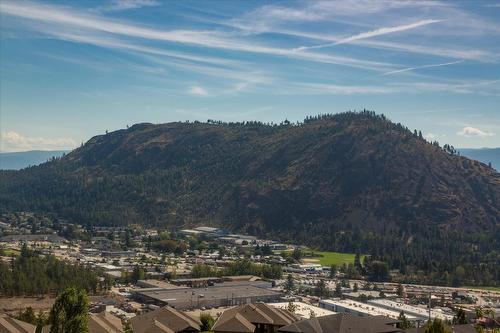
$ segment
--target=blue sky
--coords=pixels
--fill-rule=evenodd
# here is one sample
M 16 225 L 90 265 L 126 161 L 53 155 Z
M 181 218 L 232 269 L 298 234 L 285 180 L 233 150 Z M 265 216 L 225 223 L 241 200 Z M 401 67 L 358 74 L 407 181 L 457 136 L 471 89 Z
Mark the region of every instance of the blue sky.
M 422 131 L 427 138 L 459 147 L 500 147 L 500 1 L 376 1 L 360 0 L 319 2 L 307 1 L 174 1 L 136 0 L 31 2 L 2 0 L 0 4 L 1 16 L 0 85 L 0 126 L 2 151 L 73 148 L 93 136 L 139 122 L 162 123 L 172 121 L 216 119 L 226 121 L 257 120 L 279 122 L 285 119 L 297 121 L 309 115 L 367 108 L 386 115 L 392 120 Z

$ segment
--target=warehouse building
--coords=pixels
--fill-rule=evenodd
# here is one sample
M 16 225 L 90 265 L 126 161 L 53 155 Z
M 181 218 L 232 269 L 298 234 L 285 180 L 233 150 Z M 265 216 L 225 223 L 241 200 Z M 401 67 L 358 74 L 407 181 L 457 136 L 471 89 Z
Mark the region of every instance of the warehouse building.
M 429 316 L 429 312 L 428 309 L 418 307 L 398 302 L 385 299 L 376 299 L 374 300 L 369 300 L 368 303 L 379 307 L 394 311 L 403 311 L 407 316 L 410 315 L 416 317 L 423 320 L 427 320 Z M 436 318 L 447 321 L 452 321 L 454 316 L 451 314 L 447 314 L 439 309 L 431 309 L 430 314 L 432 319 Z
M 261 281 L 247 282 L 226 282 L 204 288 L 163 289 L 159 288 L 134 289 L 132 292 L 133 297 L 141 302 L 161 306 L 168 305 L 180 310 L 185 310 L 237 305 L 259 302 L 278 302 L 284 293 L 279 291 L 271 290 L 271 283 Z
M 360 317 L 375 316 L 384 316 L 393 319 L 398 319 L 400 314 L 401 310 L 392 310 L 375 305 L 371 304 L 368 304 L 351 300 L 331 299 L 323 299 L 325 300 L 320 300 L 319 305 L 322 308 L 330 310 L 339 313 L 345 313 Z M 409 321 L 415 322 L 420 320 L 421 318 L 405 313 L 406 317 Z

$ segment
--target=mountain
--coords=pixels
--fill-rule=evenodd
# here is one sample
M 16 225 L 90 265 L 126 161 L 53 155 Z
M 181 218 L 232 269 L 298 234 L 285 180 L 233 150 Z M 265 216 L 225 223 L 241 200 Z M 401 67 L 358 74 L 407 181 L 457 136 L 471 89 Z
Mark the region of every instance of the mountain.
M 463 149 L 458 149 L 462 155 L 475 160 L 482 162 L 486 164 L 491 163 L 492 167 L 500 171 L 500 148 L 487 148 L 473 149 L 461 148 Z
M 410 280 L 450 284 L 467 283 L 495 283 L 500 281 L 500 267 L 492 264 L 500 259 L 500 174 L 482 163 L 444 151 L 436 144 L 427 143 L 421 135 L 372 112 L 365 111 L 360 113 L 351 112 L 307 118 L 302 124 L 266 125 L 258 122 L 226 123 L 211 121 L 204 123 L 137 124 L 129 128 L 94 137 L 81 147 L 54 161 L 19 171 L 0 171 L 0 212 L 34 211 L 81 223 L 118 225 L 136 223 L 176 227 L 200 224 L 221 225 L 232 230 L 339 251 L 359 251 L 386 262 Z
M 54 157 L 59 157 L 69 152 L 66 150 L 50 151 L 32 150 L 34 151 L 16 152 L 0 152 L 0 170 L 17 170 L 32 166 L 38 165 L 47 161 Z

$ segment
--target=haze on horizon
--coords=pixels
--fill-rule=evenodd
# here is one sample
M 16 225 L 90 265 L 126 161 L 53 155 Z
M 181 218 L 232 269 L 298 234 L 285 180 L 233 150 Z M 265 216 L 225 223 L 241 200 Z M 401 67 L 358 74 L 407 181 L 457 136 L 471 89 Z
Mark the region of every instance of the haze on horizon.
M 330 2 L 196 1 L 116 0 L 81 2 L 0 1 L 1 20 L 0 81 L 0 151 L 51 150 L 74 148 L 93 136 L 141 122 L 160 123 L 174 121 L 215 119 L 225 121 L 260 120 L 264 122 L 300 121 L 308 115 L 366 109 L 382 113 L 392 120 L 422 131 L 427 139 L 462 147 L 500 147 L 500 1 L 385 1 L 351 0 Z

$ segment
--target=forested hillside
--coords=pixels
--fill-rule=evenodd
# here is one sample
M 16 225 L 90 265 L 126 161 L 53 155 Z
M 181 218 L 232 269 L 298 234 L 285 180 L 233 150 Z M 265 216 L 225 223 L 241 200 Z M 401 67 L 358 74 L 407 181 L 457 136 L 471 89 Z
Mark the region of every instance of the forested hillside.
M 207 122 L 199 123 L 138 124 L 126 129 L 95 137 L 63 158 L 21 171 L 1 171 L 0 176 L 0 212 L 25 211 L 43 212 L 84 224 L 117 224 L 139 223 L 174 227 L 199 224 L 222 225 L 231 230 L 310 245 L 324 249 L 366 253 L 389 263 L 390 267 L 404 273 L 408 280 L 451 284 L 468 283 L 492 284 L 500 280 L 500 174 L 486 165 L 454 154 L 453 150 L 440 148 L 438 144 L 426 142 L 421 135 L 371 112 L 351 112 L 309 118 L 299 125 L 286 122 L 280 124 Z

